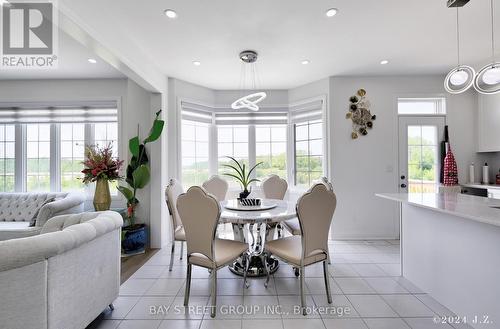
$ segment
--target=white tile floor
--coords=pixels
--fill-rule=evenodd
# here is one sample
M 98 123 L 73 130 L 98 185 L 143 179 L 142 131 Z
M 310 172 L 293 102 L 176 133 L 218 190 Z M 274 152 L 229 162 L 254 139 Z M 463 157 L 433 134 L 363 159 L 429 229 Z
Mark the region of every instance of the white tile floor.
M 166 329 L 172 328 L 209 329 L 296 329 L 379 329 L 399 329 L 454 328 L 446 324 L 434 324 L 433 316 L 453 315 L 451 312 L 399 275 L 399 241 L 378 240 L 374 241 L 331 241 L 332 264 L 329 268 L 333 304 L 327 304 L 320 264 L 306 268 L 307 304 L 312 312 L 314 306 L 323 312 L 315 312 L 305 317 L 294 311 L 300 304 L 299 282 L 289 265 L 282 264 L 271 280 L 267 290 L 263 284 L 263 279 L 251 279 L 250 288 L 244 290 L 242 278 L 234 275 L 226 268 L 218 271 L 218 315 L 212 320 L 205 306 L 210 305 L 208 271 L 194 266 L 189 310 L 184 310 L 183 301 L 186 270 L 184 261 L 180 261 L 177 252 L 172 273 L 168 271 L 170 256 L 169 249 L 163 249 L 156 254 L 121 287 L 120 297 L 115 301 L 115 311 L 103 313 L 88 329 Z M 264 311 L 264 306 L 272 306 L 276 312 Z M 230 313 L 230 306 L 236 309 Z M 152 306 L 157 312 L 151 312 Z

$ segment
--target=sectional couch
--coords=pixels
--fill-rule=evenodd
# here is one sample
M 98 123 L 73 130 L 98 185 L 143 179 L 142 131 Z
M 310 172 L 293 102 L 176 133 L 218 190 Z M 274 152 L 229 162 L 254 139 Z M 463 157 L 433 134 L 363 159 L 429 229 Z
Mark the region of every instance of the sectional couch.
M 47 220 L 58 215 L 83 212 L 83 207 L 85 199 L 85 195 L 78 193 L 0 193 L 0 241 L 11 239 L 31 236 L 39 234 Z
M 117 212 L 108 211 L 57 216 L 51 219 L 45 224 L 38 235 L 29 237 L 0 241 L 0 294 L 2 302 L 0 309 L 0 328 L 17 329 L 83 329 L 90 323 L 118 297 L 120 282 L 120 241 L 122 218 Z

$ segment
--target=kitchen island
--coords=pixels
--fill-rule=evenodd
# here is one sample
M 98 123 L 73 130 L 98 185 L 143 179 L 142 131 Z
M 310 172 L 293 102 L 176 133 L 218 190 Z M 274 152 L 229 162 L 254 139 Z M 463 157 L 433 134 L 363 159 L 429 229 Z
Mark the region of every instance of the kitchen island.
M 401 257 L 401 271 L 402 275 L 456 314 L 460 318 L 454 321 L 466 322 L 475 328 L 500 328 L 500 200 L 460 194 L 413 194 L 398 193 L 394 194 L 377 194 L 379 197 L 400 203 Z

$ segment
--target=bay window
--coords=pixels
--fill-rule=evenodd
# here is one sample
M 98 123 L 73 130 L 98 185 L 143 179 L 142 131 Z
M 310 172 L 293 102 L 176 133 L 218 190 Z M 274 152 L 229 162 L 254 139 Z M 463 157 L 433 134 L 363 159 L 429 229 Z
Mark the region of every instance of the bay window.
M 107 145 L 111 143 L 114 155 L 118 154 L 117 102 L 93 102 L 85 105 L 62 105 L 26 103 L 20 104 L 0 104 L 0 191 L 10 192 L 67 191 L 84 190 L 84 186 L 80 180 L 83 167 L 85 145 Z
M 179 142 L 182 173 L 180 174 L 184 187 L 201 184 L 212 174 L 221 174 L 229 170 L 222 165 L 232 163 L 227 157 L 233 157 L 250 168 L 257 163 L 262 162 L 251 176 L 261 180 L 267 176 L 274 174 L 288 180 L 292 186 L 308 187 L 314 181 L 325 175 L 325 146 L 323 142 L 325 133 L 324 121 L 323 117 L 325 102 L 324 98 L 318 98 L 287 107 L 262 108 L 257 112 L 236 112 L 229 109 L 212 107 L 181 100 L 181 137 Z M 225 177 L 234 188 L 238 185 L 232 178 Z

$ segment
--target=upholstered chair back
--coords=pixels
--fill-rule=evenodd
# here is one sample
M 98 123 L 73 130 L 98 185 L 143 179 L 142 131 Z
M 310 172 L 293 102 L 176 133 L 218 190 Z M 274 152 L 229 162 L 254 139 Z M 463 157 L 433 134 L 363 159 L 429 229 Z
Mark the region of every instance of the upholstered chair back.
M 286 180 L 282 179 L 276 175 L 270 175 L 266 180 L 262 182 L 262 188 L 265 198 L 270 199 L 280 199 L 280 200 L 284 199 L 288 186 Z
M 218 201 L 223 201 L 226 199 L 226 195 L 228 190 L 228 185 L 227 181 L 216 175 L 213 175 L 211 178 L 203 183 L 202 186 L 207 192 L 215 196 Z
M 207 257 L 210 261 L 214 261 L 214 250 L 213 246 L 216 233 L 216 230 L 220 215 L 220 205 L 213 195 L 207 193 L 202 187 L 196 186 L 191 186 L 186 193 L 180 195 L 177 201 L 177 208 L 183 220 L 184 229 L 186 234 L 187 250 L 187 255 L 198 254 Z
M 328 256 L 328 237 L 332 218 L 336 208 L 337 201 L 334 192 L 329 190 L 325 185 L 320 183 L 315 185 L 298 200 L 296 208 L 302 234 L 303 252 L 303 257 L 306 257 L 317 251 L 324 251 Z
M 333 186 L 331 182 L 327 180 L 329 179 L 328 178 L 324 176 L 317 180 L 314 180 L 311 187 L 317 184 L 324 184 L 329 190 L 333 191 Z
M 175 179 L 171 179 L 166 189 L 165 194 L 167 205 L 171 218 L 174 230 L 183 225 L 181 218 L 179 214 L 176 206 L 178 197 L 184 192 L 183 188 L 179 181 Z

